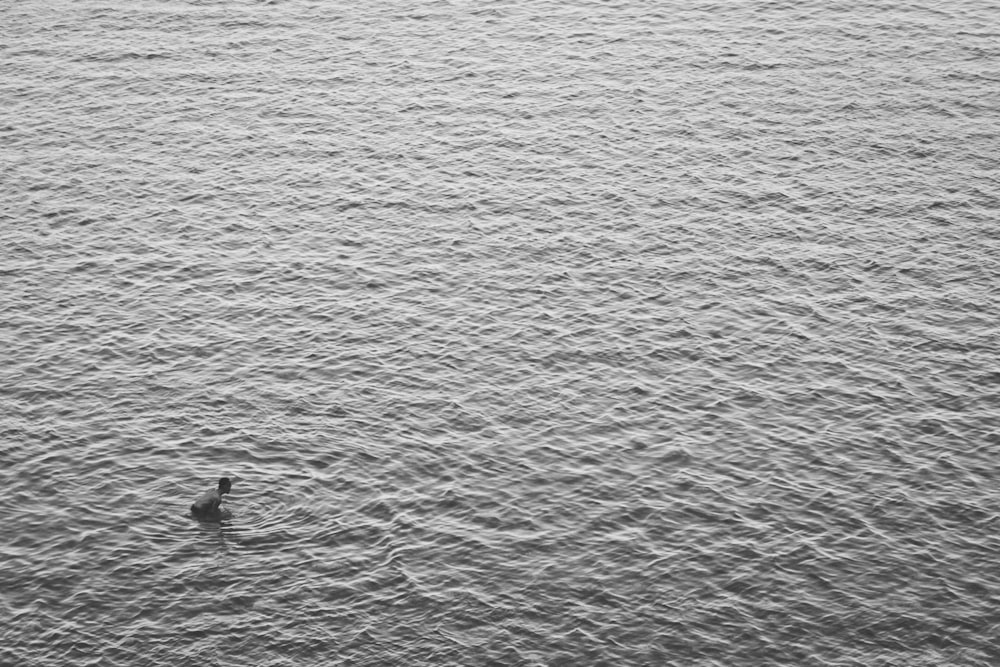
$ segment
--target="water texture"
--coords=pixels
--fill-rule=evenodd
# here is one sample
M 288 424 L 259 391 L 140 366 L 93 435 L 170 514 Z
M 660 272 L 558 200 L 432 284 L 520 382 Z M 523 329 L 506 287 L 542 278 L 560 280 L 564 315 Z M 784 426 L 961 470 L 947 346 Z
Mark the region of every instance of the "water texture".
M 0 665 L 1000 665 L 1000 493 L 995 485 L 1000 434 L 998 340 L 1000 9 L 988 2 L 420 1 L 325 2 L 25 0 L 0 9 Z M 190 502 L 225 473 L 234 479 L 227 521 L 199 523 L 186 514 Z

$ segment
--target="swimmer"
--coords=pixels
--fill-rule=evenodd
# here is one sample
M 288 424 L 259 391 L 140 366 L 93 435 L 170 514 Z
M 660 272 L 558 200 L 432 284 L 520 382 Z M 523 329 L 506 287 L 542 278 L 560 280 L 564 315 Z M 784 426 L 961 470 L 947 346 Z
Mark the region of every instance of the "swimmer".
M 219 479 L 218 488 L 210 490 L 206 492 L 191 505 L 191 514 L 200 518 L 208 518 L 212 519 L 221 517 L 220 507 L 222 500 L 222 495 L 230 493 L 232 485 L 229 478 L 225 477 Z

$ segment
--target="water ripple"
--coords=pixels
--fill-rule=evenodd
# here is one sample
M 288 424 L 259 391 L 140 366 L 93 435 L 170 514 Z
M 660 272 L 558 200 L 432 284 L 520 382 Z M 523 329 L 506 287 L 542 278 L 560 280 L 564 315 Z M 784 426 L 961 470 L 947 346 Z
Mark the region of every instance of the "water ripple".
M 221 0 L 174 7 L 144 1 L 120 8 L 88 0 L 63 7 L 28 0 L 8 9 L 0 133 L 6 155 L 0 224 L 0 344 L 0 516 L 7 530 L 0 555 L 0 664 L 583 664 L 992 665 L 1000 659 L 991 637 L 998 597 L 996 464 L 996 191 L 996 9 L 983 2 L 724 5 L 696 1 L 664 12 L 635 2 L 381 3 L 337 9 L 303 0 L 242 4 Z M 192 499 L 222 474 L 235 480 L 222 522 L 198 522 L 186 513 Z

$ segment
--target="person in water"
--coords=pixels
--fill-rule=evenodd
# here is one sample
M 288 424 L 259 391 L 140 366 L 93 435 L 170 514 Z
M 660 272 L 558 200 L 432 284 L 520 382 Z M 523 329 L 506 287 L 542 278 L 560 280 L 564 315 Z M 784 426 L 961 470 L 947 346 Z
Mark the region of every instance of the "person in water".
M 220 507 L 222 500 L 222 496 L 230 492 L 232 485 L 230 479 L 226 477 L 219 478 L 218 488 L 207 491 L 192 504 L 191 509 L 191 513 L 195 516 L 201 518 L 218 518 L 221 514 Z

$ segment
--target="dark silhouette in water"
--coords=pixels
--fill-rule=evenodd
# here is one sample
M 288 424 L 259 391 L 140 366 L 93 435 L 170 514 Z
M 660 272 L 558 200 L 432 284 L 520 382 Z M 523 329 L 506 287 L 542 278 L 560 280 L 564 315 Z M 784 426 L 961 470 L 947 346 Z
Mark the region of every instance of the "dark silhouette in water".
M 219 478 L 218 488 L 207 491 L 192 504 L 191 509 L 191 514 L 198 518 L 213 519 L 219 519 L 222 515 L 220 508 L 222 500 L 222 495 L 230 493 L 232 485 L 230 479 L 226 477 Z

